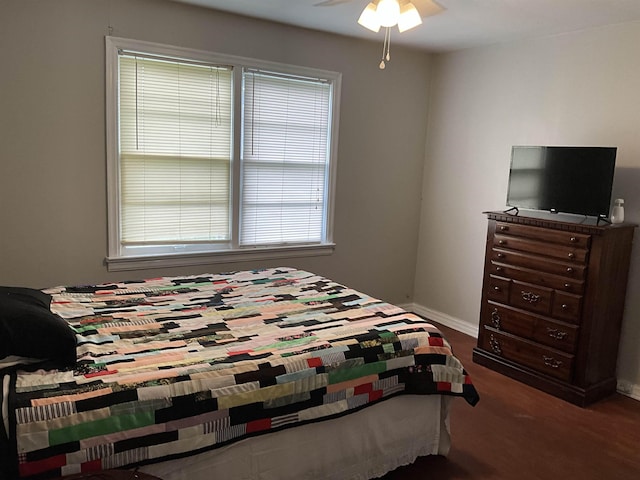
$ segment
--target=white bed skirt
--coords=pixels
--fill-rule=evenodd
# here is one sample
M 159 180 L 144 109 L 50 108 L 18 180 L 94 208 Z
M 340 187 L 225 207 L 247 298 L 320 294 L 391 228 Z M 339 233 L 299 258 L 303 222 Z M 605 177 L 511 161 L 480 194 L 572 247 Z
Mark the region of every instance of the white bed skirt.
M 403 395 L 379 403 L 343 417 L 306 425 L 246 439 L 218 449 L 192 456 L 140 467 L 139 471 L 153 475 L 165 480 L 210 480 L 215 478 L 237 480 L 369 479 L 378 477 L 398 467 L 412 463 L 417 457 L 434 454 L 447 455 L 450 447 L 449 406 L 452 398 L 438 395 L 421 396 Z

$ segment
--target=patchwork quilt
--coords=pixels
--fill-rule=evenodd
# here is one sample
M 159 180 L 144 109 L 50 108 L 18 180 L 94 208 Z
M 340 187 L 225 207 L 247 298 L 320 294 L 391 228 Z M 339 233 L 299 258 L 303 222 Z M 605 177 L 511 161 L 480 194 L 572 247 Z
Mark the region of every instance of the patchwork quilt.
M 439 330 L 420 317 L 312 273 L 289 268 L 270 269 L 181 277 L 170 277 L 83 287 L 60 287 L 44 291 L 54 296 L 50 309 L 68 321 L 77 334 L 77 363 L 74 369 L 48 370 L 25 366 L 8 375 L 9 436 L 19 478 L 49 478 L 80 472 L 140 465 L 215 448 L 246 437 L 346 414 L 399 394 L 442 394 L 464 397 L 472 406 L 480 399 L 470 379 Z

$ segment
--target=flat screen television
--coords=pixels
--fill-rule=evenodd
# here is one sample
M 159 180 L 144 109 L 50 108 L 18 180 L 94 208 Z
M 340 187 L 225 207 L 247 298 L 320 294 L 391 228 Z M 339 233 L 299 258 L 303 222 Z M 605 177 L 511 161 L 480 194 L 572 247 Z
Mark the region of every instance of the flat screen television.
M 513 146 L 507 197 L 507 206 L 526 209 L 600 217 L 608 217 L 611 198 L 617 148 L 613 147 L 536 146 Z

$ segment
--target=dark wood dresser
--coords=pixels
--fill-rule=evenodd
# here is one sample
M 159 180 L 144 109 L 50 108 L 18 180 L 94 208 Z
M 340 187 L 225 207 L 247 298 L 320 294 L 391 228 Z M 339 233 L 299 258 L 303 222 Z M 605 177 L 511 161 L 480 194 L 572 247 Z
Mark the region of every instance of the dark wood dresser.
M 620 331 L 624 306 L 631 249 L 635 225 L 590 225 L 497 212 L 488 212 L 488 229 L 478 344 L 472 355 L 475 362 L 575 404 L 584 406 L 614 392 L 616 388 L 616 365 Z

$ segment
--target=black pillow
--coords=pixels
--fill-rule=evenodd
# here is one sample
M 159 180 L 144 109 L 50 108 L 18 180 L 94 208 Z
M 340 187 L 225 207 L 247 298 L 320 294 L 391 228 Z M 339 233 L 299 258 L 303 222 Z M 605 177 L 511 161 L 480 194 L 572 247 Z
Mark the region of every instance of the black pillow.
M 76 361 L 76 334 L 66 321 L 50 311 L 51 296 L 38 290 L 19 287 L 0 287 L 0 358 L 12 355 L 50 360 L 58 367 L 74 366 Z

